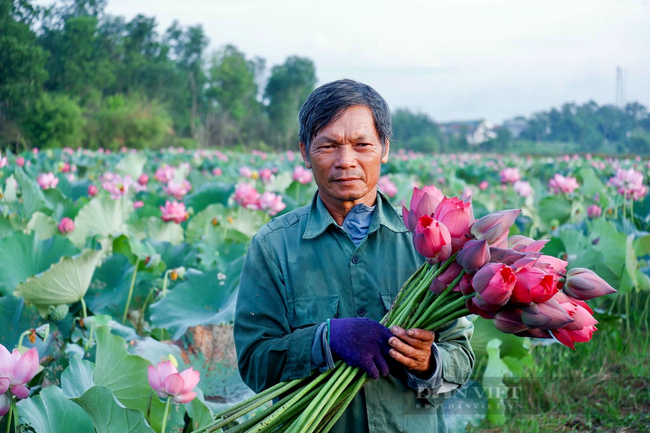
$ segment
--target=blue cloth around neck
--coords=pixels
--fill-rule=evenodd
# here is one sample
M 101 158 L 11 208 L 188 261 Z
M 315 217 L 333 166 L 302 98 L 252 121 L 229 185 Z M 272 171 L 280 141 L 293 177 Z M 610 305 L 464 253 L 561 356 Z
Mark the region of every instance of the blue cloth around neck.
M 371 221 L 376 206 L 370 207 L 362 203 L 360 203 L 350 210 L 345 219 L 341 227 L 348 235 L 356 247 L 358 246 L 365 237 L 368 232 Z

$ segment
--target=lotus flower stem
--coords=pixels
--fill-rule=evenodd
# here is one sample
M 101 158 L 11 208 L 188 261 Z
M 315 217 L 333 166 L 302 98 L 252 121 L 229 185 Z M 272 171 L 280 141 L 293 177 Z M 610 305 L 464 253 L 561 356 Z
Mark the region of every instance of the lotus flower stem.
M 427 309 L 416 321 L 411 327 L 413 328 L 417 328 L 424 323 L 427 319 L 436 309 L 442 302 L 446 297 L 449 292 L 451 292 L 456 285 L 460 280 L 464 274 L 464 270 L 461 270 L 458 276 L 448 286 L 434 301 Z
M 167 419 L 169 414 L 169 410 L 171 401 L 171 397 L 168 397 L 165 405 L 165 409 L 162 422 L 161 433 L 165 433 L 166 423 L 167 425 Z
M 462 296 L 454 300 L 442 308 L 438 311 L 434 312 L 428 320 L 430 322 L 436 321 L 442 319 L 447 315 L 452 314 L 460 307 L 464 307 L 467 299 L 474 297 L 475 293 L 473 293 L 468 295 Z
M 431 324 L 424 325 L 423 329 L 430 330 L 434 330 L 444 324 L 468 315 L 472 313 L 466 308 L 464 308 L 455 313 L 441 319 Z
M 389 313 L 393 320 L 401 314 L 405 310 L 408 303 L 414 293 L 416 288 L 420 286 L 421 282 L 426 279 L 426 275 L 430 270 L 426 262 L 421 266 L 422 271 L 417 278 L 414 278 L 408 286 L 403 286 L 403 288 L 398 295 L 393 303 L 394 310 L 392 307 Z
M 83 298 L 84 297 L 81 297 L 80 302 L 81 302 L 82 310 L 82 315 L 84 319 L 87 318 L 87 309 L 85 301 Z
M 133 274 L 132 277 L 129 291 L 126 304 L 124 311 L 122 320 L 122 324 L 125 324 L 131 299 L 132 297 L 135 283 L 139 264 L 140 260 L 139 257 L 136 261 Z
M 343 402 L 339 407 L 334 415 L 320 431 L 323 432 L 328 432 L 338 420 L 342 415 L 358 392 L 370 379 L 365 372 L 355 385 L 348 392 L 347 396 Z
M 303 419 L 307 421 L 302 423 L 304 428 L 311 424 L 312 417 L 311 416 L 314 412 L 318 413 L 326 403 L 329 398 L 331 398 L 332 390 L 336 390 L 336 388 L 339 384 L 349 373 L 352 367 L 345 365 L 342 367 L 336 368 L 334 374 L 321 390 L 317 398 L 313 399 L 307 407 L 302 413 L 298 420 L 299 424 Z
M 388 314 L 382 319 L 381 323 L 385 325 L 386 323 L 394 313 L 393 313 L 396 306 L 404 297 L 410 286 L 413 281 L 420 278 L 424 269 L 428 265 L 425 261 L 418 269 L 415 273 L 410 276 L 407 281 L 403 284 L 393 302 L 390 309 Z
M 14 423 L 15 427 L 15 431 L 18 431 L 18 427 L 17 418 L 17 413 L 13 413 L 15 412 L 15 405 L 13 397 L 9 397 L 10 399 L 10 406 L 8 414 L 7 419 L 6 433 L 10 433 L 10 429 L 12 421 L 12 416 L 16 419 Z
M 340 379 L 333 389 L 327 394 L 324 397 L 319 405 L 318 410 L 313 412 L 310 416 L 307 423 L 302 427 L 305 428 L 307 433 L 314 433 L 319 424 L 336 402 L 338 398 L 354 379 L 358 373 L 358 369 L 350 367 Z

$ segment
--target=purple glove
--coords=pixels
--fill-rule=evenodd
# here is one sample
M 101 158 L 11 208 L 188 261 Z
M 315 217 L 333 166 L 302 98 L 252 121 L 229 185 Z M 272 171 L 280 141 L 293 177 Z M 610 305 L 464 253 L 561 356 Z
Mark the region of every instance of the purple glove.
M 371 378 L 376 379 L 381 375 L 386 377 L 389 373 L 389 366 L 386 359 L 392 359 L 388 353 L 390 347 L 387 340 L 394 335 L 387 328 L 378 322 L 365 318 L 342 318 L 340 319 L 330 319 L 329 344 L 332 353 L 349 365 L 362 368 Z

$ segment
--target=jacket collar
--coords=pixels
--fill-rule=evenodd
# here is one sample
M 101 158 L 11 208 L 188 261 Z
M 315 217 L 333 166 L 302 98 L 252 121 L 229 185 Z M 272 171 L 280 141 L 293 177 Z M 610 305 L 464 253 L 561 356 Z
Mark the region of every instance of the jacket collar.
M 395 208 L 390 203 L 385 195 L 377 189 L 376 207 L 368 231 L 368 236 L 378 230 L 381 225 L 392 231 L 400 233 L 408 231 L 404 224 L 401 216 Z M 330 225 L 337 225 L 322 201 L 317 190 L 313 197 L 305 231 L 302 237 L 304 239 L 313 239 L 324 233 Z

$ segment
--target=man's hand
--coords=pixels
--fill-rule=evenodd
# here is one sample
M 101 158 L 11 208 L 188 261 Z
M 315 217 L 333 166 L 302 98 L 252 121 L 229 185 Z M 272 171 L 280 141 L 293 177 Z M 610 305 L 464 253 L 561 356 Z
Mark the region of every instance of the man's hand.
M 426 373 L 432 371 L 435 361 L 431 353 L 431 348 L 435 338 L 435 332 L 416 328 L 407 330 L 393 325 L 390 330 L 396 336 L 389 339 L 389 343 L 392 348 L 389 353 L 392 358 L 401 364 L 407 369 L 420 374 Z

